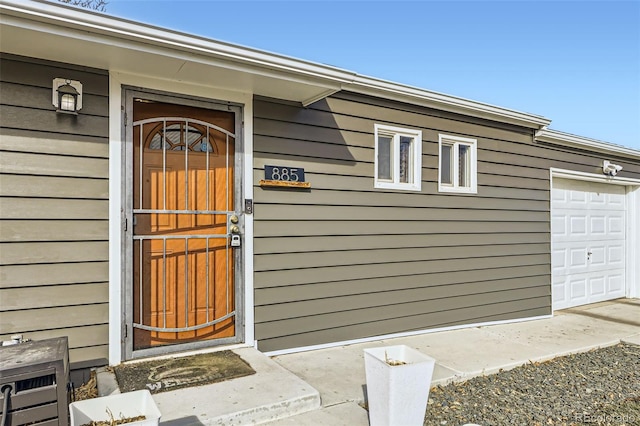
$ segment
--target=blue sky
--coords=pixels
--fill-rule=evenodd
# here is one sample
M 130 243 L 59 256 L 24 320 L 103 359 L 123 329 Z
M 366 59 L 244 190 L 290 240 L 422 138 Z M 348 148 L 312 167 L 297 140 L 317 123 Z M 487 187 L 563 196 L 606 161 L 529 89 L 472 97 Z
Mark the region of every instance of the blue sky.
M 343 68 L 362 74 L 517 110 L 542 115 L 553 120 L 550 128 L 640 149 L 640 1 L 363 1 L 206 1 L 160 1 L 110 0 L 106 10 L 108 14 L 176 30 Z

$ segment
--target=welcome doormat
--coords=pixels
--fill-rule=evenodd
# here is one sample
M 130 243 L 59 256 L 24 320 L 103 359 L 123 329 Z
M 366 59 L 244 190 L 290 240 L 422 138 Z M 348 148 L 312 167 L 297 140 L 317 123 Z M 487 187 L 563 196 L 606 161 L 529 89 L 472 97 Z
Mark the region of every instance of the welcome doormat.
M 250 375 L 255 373 L 248 363 L 233 351 L 225 351 L 215 352 L 184 357 L 150 361 L 116 366 L 114 370 L 119 387 L 122 392 L 147 389 L 152 393 L 156 393 L 219 382 Z

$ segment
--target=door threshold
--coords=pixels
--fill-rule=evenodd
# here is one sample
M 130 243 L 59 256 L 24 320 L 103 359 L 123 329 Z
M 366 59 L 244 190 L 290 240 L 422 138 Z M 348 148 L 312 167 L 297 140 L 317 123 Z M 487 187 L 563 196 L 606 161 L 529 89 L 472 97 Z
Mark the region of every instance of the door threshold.
M 233 344 L 223 345 L 189 350 L 145 357 L 137 358 L 124 361 L 120 364 L 132 364 L 156 360 L 171 359 L 184 357 L 207 353 L 217 352 L 251 347 L 254 346 L 244 343 L 235 343 Z

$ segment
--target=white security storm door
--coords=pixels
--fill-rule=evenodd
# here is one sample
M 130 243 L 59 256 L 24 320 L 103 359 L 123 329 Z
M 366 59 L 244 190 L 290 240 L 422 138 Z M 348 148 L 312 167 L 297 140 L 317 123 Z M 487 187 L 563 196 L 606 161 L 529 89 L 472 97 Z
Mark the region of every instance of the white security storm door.
M 243 334 L 243 316 L 241 301 L 242 252 L 240 234 L 243 224 L 241 205 L 241 167 L 238 134 L 240 109 L 184 99 L 179 105 L 173 97 L 158 94 L 127 91 L 129 156 L 128 163 L 128 216 L 126 258 L 129 264 L 125 286 L 126 322 L 125 355 L 126 359 L 241 342 Z
M 552 251 L 552 278 L 553 310 L 561 309 L 618 298 L 625 296 L 625 187 L 601 183 L 557 178 L 553 180 L 551 213 Z

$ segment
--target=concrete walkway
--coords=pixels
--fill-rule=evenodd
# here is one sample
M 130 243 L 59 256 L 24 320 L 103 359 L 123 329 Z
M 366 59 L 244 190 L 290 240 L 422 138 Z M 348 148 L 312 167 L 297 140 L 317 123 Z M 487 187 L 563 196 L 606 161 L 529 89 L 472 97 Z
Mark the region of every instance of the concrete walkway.
M 161 413 L 161 425 L 168 426 L 209 425 L 245 425 L 263 423 L 319 409 L 321 405 L 320 395 L 312 386 L 252 347 L 241 347 L 233 350 L 255 370 L 255 374 L 208 385 L 198 386 L 153 394 L 153 399 Z M 111 369 L 104 368 L 97 371 L 98 395 L 103 396 L 120 393 L 116 379 Z M 180 354 L 184 356 L 191 354 Z
M 161 425 L 231 425 L 254 424 L 310 426 L 321 425 L 368 425 L 367 412 L 360 406 L 366 395 L 363 348 L 405 344 L 437 359 L 432 385 L 461 381 L 483 374 L 489 374 L 528 363 L 615 344 L 622 340 L 640 345 L 640 299 L 620 299 L 557 312 L 553 318 L 539 320 L 438 332 L 409 337 L 390 339 L 273 357 L 269 358 L 252 348 L 232 349 L 255 369 L 257 374 L 214 384 L 152 395 L 162 414 Z M 97 377 L 101 395 L 117 392 L 115 381 L 108 375 L 108 369 Z
M 640 344 L 640 299 L 621 299 L 611 302 L 605 302 L 557 312 L 554 317 L 546 319 L 433 333 L 403 338 L 391 339 L 274 357 L 275 361 L 304 380 L 320 392 L 322 409 L 268 423 L 270 425 L 368 425 L 367 413 L 359 404 L 366 398 L 363 348 L 404 344 L 414 348 L 436 359 L 437 363 L 432 384 L 445 384 L 455 381 L 463 381 L 478 375 L 494 373 L 530 362 L 546 360 L 559 356 L 616 344 L 622 341 Z

